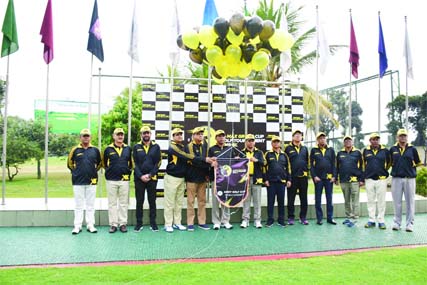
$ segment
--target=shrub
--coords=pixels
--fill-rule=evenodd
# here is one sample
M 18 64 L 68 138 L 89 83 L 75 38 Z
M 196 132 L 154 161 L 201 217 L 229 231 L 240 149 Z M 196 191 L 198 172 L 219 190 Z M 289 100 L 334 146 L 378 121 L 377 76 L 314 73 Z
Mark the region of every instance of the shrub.
M 425 197 L 427 197 L 427 167 L 421 167 L 418 172 L 417 170 L 416 185 L 416 193 Z

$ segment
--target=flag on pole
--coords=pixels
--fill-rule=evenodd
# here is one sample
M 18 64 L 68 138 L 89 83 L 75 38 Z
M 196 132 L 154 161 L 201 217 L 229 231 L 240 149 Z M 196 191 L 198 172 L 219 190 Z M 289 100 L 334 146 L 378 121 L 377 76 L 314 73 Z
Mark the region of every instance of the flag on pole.
M 204 11 L 203 20 L 203 25 L 213 25 L 213 21 L 218 17 L 218 15 L 215 4 L 214 0 L 206 0 Z
M 387 58 L 385 45 L 384 41 L 384 37 L 381 23 L 380 16 L 378 16 L 379 22 L 379 43 L 378 47 L 379 59 L 379 74 L 381 79 L 384 75 L 388 67 L 388 62 Z
M 285 74 L 292 64 L 292 61 L 291 50 L 287 50 L 287 51 L 282 52 L 280 56 L 280 64 L 283 74 L 284 72 Z M 280 29 L 285 31 L 288 32 L 288 25 L 286 16 L 285 9 L 283 8 L 280 21 Z M 282 7 L 285 7 L 285 5 L 286 4 L 282 3 Z
M 352 73 L 353 75 L 357 80 L 358 76 L 359 55 L 356 38 L 353 25 L 352 18 L 350 18 L 351 22 L 350 41 L 350 55 L 349 62 L 351 63 L 352 67 Z
M 320 60 L 319 69 L 320 67 L 320 73 L 323 74 L 325 73 L 328 61 L 330 57 L 330 50 L 328 42 L 322 25 L 319 20 L 318 27 L 318 52 Z
M 44 45 L 44 51 L 43 55 L 44 61 L 48 64 L 53 60 L 54 56 L 53 35 L 53 30 L 52 9 L 51 0 L 48 0 L 43 20 L 40 32 L 40 34 L 42 37 L 41 41 Z
M 414 78 L 413 73 L 413 64 L 411 51 L 409 39 L 408 32 L 406 24 L 405 25 L 405 31 L 404 50 L 404 55 L 405 59 L 407 76 L 412 79 Z
M 15 16 L 14 5 L 13 0 L 9 0 L 6 12 L 3 23 L 2 29 L 3 37 L 1 53 L 1 57 L 9 55 L 15 52 L 19 49 L 17 30 Z
M 132 60 L 133 60 L 139 63 L 138 44 L 138 29 L 136 17 L 136 0 L 134 3 L 133 17 L 132 20 L 130 36 L 130 43 L 128 53 Z
M 176 39 L 177 37 L 180 33 L 180 26 L 176 0 L 174 0 L 174 6 L 173 6 L 170 31 L 171 31 L 169 49 L 170 47 L 169 55 L 173 66 L 174 66 L 178 63 L 180 50 L 177 44 L 176 43 Z
M 95 56 L 102 62 L 104 61 L 104 55 L 102 43 L 102 39 L 99 19 L 98 14 L 97 0 L 95 0 L 94 3 L 93 11 L 89 30 L 89 35 L 87 49 L 90 52 Z

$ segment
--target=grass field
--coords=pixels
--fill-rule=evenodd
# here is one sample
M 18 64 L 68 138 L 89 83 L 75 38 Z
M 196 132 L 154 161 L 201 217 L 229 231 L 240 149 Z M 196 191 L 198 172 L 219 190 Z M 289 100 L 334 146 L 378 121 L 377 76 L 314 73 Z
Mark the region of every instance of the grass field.
M 392 249 L 377 250 L 333 256 L 311 257 L 311 258 L 262 261 L 189 263 L 179 263 L 167 262 L 158 264 L 138 265 L 109 266 L 57 268 L 30 268 L 0 269 L 0 284 L 7 284 L 244 284 L 365 284 L 427 284 L 427 247 L 420 247 L 416 248 Z

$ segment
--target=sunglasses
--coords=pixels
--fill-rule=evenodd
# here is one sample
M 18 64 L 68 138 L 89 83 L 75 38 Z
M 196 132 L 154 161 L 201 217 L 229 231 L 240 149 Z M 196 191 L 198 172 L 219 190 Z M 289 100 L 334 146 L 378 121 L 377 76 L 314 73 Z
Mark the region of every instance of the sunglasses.
M 90 137 L 90 135 L 84 134 L 86 135 L 82 135 L 82 137 Z
M 142 133 L 143 135 L 150 134 L 150 132 L 148 131 L 146 131 Z

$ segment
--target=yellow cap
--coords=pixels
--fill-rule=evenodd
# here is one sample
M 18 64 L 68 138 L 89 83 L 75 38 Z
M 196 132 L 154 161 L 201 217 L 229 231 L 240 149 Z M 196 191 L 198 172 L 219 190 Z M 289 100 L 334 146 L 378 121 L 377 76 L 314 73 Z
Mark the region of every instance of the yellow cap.
M 180 133 L 184 133 L 184 131 L 182 129 L 178 128 L 174 128 L 172 131 L 172 135 L 174 135 Z
M 344 135 L 343 141 L 347 140 L 348 139 L 352 140 L 352 137 L 348 135 L 346 135 L 345 137 Z
M 196 134 L 200 132 L 204 132 L 205 129 L 202 127 L 197 127 L 193 129 L 192 134 Z
M 371 133 L 370 138 L 370 139 L 379 138 L 380 138 L 380 135 L 377 133 Z
M 140 130 L 141 133 L 146 132 L 151 132 L 151 130 L 149 126 L 145 125 L 146 126 L 142 126 Z
M 280 143 L 281 140 L 279 136 L 277 136 L 273 135 L 271 140 L 272 142 L 277 141 L 279 141 Z
M 123 128 L 118 128 L 114 129 L 114 130 L 113 134 L 116 135 L 120 133 L 124 134 L 124 132 Z
M 316 135 L 316 139 L 319 139 L 319 137 L 324 136 L 326 137 L 326 134 L 324 132 L 320 132 Z
M 224 135 L 225 135 L 225 134 L 224 130 L 218 130 L 215 132 L 215 136 Z
M 80 131 L 80 135 L 91 135 L 91 133 L 89 129 L 83 129 Z
M 245 136 L 245 140 L 255 140 L 255 136 L 252 134 L 248 134 Z
M 292 132 L 292 136 L 293 136 L 297 133 L 301 133 L 299 134 L 303 135 L 303 132 L 301 130 L 297 129 Z
M 399 129 L 397 133 L 397 136 L 403 135 L 407 136 L 408 134 L 406 129 Z

